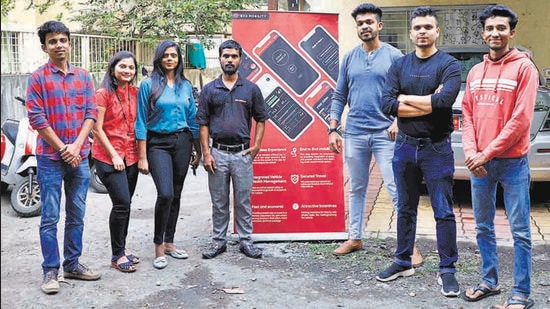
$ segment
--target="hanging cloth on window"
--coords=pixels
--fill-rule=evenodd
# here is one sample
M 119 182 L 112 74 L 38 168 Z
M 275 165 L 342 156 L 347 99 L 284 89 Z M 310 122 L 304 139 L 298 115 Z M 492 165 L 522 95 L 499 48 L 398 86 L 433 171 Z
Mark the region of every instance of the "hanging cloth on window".
M 200 69 L 205 69 L 206 67 L 206 59 L 203 46 L 199 43 L 193 43 L 187 45 L 187 54 L 190 66 Z

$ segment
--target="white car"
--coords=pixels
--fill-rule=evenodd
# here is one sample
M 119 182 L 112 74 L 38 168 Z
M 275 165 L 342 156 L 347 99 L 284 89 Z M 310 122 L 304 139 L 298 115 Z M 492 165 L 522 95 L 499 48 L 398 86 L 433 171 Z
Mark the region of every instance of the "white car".
M 528 155 L 530 164 L 532 182 L 543 182 L 550 181 L 550 89 L 543 85 L 543 78 L 541 80 L 534 109 L 534 116 L 531 125 L 531 144 L 530 151 Z M 439 46 L 438 48 L 448 53 L 458 59 L 462 67 L 462 80 L 461 89 L 453 106 L 453 115 L 454 131 L 451 135 L 452 149 L 453 147 L 455 162 L 455 168 L 454 179 L 459 180 L 470 180 L 470 174 L 465 165 L 465 156 L 462 147 L 461 136 L 462 138 L 461 127 L 462 113 L 461 109 L 465 86 L 466 77 L 470 69 L 476 64 L 483 61 L 483 55 L 488 53 L 488 47 L 484 45 L 476 46 L 459 45 L 455 46 Z M 519 47 L 520 50 L 529 51 Z

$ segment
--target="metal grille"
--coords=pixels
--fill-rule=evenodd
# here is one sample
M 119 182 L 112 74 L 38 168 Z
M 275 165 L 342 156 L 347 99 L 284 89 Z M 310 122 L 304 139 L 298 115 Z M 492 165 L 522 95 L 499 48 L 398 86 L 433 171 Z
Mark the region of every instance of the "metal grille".
M 69 60 L 74 65 L 85 68 L 91 73 L 100 72 L 104 72 L 108 64 L 109 59 L 117 52 L 123 50 L 127 50 L 133 53 L 136 57 L 138 64 L 147 66 L 151 70 L 154 53 L 158 42 L 150 41 L 140 41 L 133 39 L 119 39 L 111 37 L 94 35 L 86 35 L 71 33 L 71 51 Z M 2 30 L 1 50 L 2 58 L 1 72 L 3 75 L 10 74 L 23 74 L 30 73 L 48 60 L 47 54 L 40 49 L 40 44 L 38 36 L 34 32 L 6 31 Z M 208 68 L 219 66 L 217 48 L 205 50 L 206 64 Z M 185 67 L 189 68 L 186 46 L 181 45 Z M 211 39 L 217 47 L 223 40 L 223 36 L 211 38 Z
M 383 8 L 383 14 L 382 21 L 384 22 L 384 26 L 380 34 L 380 39 L 384 42 L 388 43 L 399 49 L 404 53 L 409 52 L 412 48 L 412 44 L 409 38 L 408 32 L 409 28 L 409 21 L 408 21 L 411 11 L 411 9 L 404 8 L 400 10 L 395 11 L 388 8 Z
M 2 72 L 6 71 L 10 73 L 20 71 L 20 66 L 21 66 L 19 54 L 18 52 L 20 43 L 20 37 L 18 32 L 6 31 L 2 31 L 1 38 L 1 58 Z
M 151 64 L 156 43 L 142 43 L 133 39 L 123 40 L 111 37 L 76 34 L 71 34 L 71 51 L 69 60 L 74 65 L 82 67 L 92 73 L 97 72 L 104 72 L 107 66 L 109 59 L 117 52 L 123 50 L 127 50 L 135 54 L 139 64 L 147 65 Z M 23 74 L 30 73 L 47 61 L 47 54 L 41 50 L 38 36 L 33 32 L 7 31 L 1 30 L 1 53 L 2 57 L 1 70 L 2 75 L 11 74 Z
M 484 44 L 480 34 L 481 28 L 478 23 L 477 14 L 487 6 L 485 5 L 466 5 L 464 6 L 433 6 L 438 16 L 440 35 L 436 45 L 449 45 L 466 44 L 479 45 Z M 390 44 L 401 50 L 404 54 L 414 50 L 414 46 L 409 37 L 409 19 L 414 7 L 409 7 L 391 8 L 382 8 L 384 26 L 380 34 L 381 40 Z

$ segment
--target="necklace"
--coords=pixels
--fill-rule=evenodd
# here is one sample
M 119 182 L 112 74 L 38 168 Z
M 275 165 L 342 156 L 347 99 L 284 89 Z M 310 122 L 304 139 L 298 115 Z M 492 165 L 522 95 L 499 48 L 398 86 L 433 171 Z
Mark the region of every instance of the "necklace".
M 122 103 L 121 99 L 117 91 L 119 89 L 115 90 L 115 94 L 120 105 L 123 116 L 124 119 L 128 127 L 128 130 L 127 135 L 130 136 L 134 135 L 133 129 L 132 131 L 133 126 L 131 126 L 131 124 L 128 120 L 128 118 L 125 111 L 124 106 Z M 129 88 L 126 88 L 127 92 L 127 97 L 128 109 L 129 107 L 130 101 L 130 92 Z M 130 113 L 130 109 L 129 109 L 129 113 Z

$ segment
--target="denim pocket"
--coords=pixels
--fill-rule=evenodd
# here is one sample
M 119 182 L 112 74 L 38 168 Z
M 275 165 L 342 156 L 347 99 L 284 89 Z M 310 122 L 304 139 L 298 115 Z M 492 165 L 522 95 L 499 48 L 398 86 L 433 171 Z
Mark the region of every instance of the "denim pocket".
M 405 141 L 401 138 L 397 138 L 395 142 L 395 150 L 398 150 L 402 148 L 405 143 Z
M 450 138 L 446 138 L 441 141 L 434 143 L 430 144 L 430 146 L 433 150 L 434 152 L 445 155 L 451 154 L 453 153 L 450 141 Z

